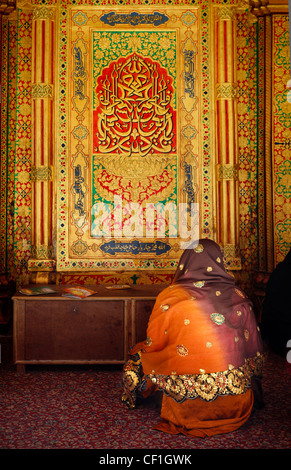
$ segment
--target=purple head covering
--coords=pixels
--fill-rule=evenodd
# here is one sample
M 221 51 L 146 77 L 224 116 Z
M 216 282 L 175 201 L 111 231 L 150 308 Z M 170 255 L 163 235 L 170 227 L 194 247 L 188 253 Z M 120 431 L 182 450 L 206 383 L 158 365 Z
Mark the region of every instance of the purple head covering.
M 219 331 L 226 349 L 228 350 L 235 367 L 241 366 L 245 359 L 263 352 L 263 345 L 254 313 L 252 302 L 240 288 L 236 286 L 234 277 L 227 272 L 224 265 L 224 258 L 222 250 L 217 243 L 209 239 L 200 239 L 197 243 L 193 244 L 194 248 L 186 248 L 181 257 L 172 283 L 186 289 L 197 301 L 206 316 L 211 317 L 213 321 L 220 325 Z M 237 338 L 243 337 L 244 341 L 233 342 L 234 332 Z

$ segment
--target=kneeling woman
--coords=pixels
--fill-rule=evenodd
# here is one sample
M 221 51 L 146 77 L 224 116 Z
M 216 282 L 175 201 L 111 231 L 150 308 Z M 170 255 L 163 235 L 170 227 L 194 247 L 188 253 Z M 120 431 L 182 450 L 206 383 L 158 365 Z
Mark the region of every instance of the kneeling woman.
M 124 367 L 123 381 L 124 387 L 122 399 L 132 410 L 141 398 L 162 392 L 161 421 L 154 429 L 174 434 L 181 433 L 201 437 L 234 431 L 246 422 L 251 413 L 255 399 L 261 405 L 261 390 L 260 381 L 263 363 L 263 346 L 250 299 L 235 285 L 233 277 L 226 272 L 220 247 L 214 241 L 203 239 L 195 247 L 186 249 L 181 257 L 173 283 L 159 294 L 149 320 L 146 340 L 134 346 Z

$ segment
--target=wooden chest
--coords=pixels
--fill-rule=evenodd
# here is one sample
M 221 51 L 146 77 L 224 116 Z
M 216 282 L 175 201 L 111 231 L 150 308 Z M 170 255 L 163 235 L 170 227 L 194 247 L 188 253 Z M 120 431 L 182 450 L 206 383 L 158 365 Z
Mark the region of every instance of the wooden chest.
M 18 293 L 13 297 L 13 310 L 14 323 L 13 327 L 14 353 L 14 360 L 18 371 L 25 371 L 26 364 L 121 364 L 126 361 L 129 348 L 136 343 L 145 339 L 147 324 L 157 295 L 165 286 L 135 286 L 130 288 L 117 290 L 109 290 L 104 286 L 87 286 L 88 288 L 96 290 L 96 294 L 83 299 L 73 299 L 62 296 L 63 286 L 51 286 L 58 293 L 35 296 L 29 296 Z

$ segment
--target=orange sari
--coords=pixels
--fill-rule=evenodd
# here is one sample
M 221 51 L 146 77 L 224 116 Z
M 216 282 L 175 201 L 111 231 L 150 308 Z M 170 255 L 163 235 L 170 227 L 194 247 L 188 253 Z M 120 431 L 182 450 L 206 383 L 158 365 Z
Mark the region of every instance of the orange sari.
M 182 433 L 201 437 L 233 431 L 246 422 L 252 410 L 253 404 L 253 394 L 251 388 L 252 375 L 260 376 L 262 368 L 263 356 L 262 344 L 250 302 L 242 291 L 235 286 L 232 277 L 227 274 L 224 268 L 220 248 L 214 242 L 201 240 L 196 250 L 187 250 L 181 259 L 173 284 L 158 295 L 148 324 L 146 341 L 138 344 L 131 350 L 129 359 L 124 368 L 124 385 L 123 400 L 131 408 L 135 408 L 137 396 L 145 396 L 152 392 L 159 390 L 163 392 L 161 415 L 162 421 L 155 428 L 170 433 Z

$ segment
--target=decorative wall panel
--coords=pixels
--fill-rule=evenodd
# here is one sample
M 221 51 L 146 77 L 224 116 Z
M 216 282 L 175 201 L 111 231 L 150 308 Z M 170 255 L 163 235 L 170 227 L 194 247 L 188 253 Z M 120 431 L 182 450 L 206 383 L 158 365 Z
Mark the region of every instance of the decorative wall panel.
M 272 50 L 273 56 L 273 108 L 272 131 L 273 139 L 272 143 L 273 189 L 273 208 L 274 252 L 275 265 L 284 259 L 290 248 L 291 244 L 291 152 L 291 103 L 287 101 L 287 83 L 290 78 L 290 53 L 289 30 L 289 19 L 287 15 L 274 15 L 272 35 L 273 39 L 273 46 Z
M 242 267 L 241 278 L 241 282 L 244 286 L 248 286 L 250 282 L 249 276 L 251 272 L 257 268 L 258 246 L 257 220 L 258 200 L 257 186 L 258 158 L 258 139 L 257 134 L 258 104 L 257 99 L 259 90 L 257 80 L 257 63 L 258 57 L 257 30 L 258 24 L 249 14 L 246 4 L 241 4 L 237 12 L 237 96 L 238 118 L 238 163 L 239 167 L 238 174 L 239 208 L 239 242 Z M 263 93 L 264 87 L 262 87 L 259 92 Z
M 257 16 L 251 15 L 248 1 L 168 0 L 106 0 L 32 0 L 17 0 L 17 11 L 2 17 L 1 68 L 2 101 L 1 106 L 1 188 L 0 267 L 19 282 L 56 280 L 77 283 L 169 283 L 181 252 L 181 244 L 191 225 L 191 202 L 199 205 L 199 236 L 214 238 L 224 247 L 229 269 L 240 270 L 240 282 L 246 289 L 250 284 L 250 275 L 257 268 L 263 269 L 281 261 L 290 245 L 290 167 L 290 112 L 286 98 L 289 67 L 288 16 L 281 11 L 277 14 L 259 5 L 252 8 Z M 176 210 L 184 209 L 188 224 L 183 234 Z
M 28 263 L 31 256 L 31 181 L 30 177 L 31 163 L 31 136 L 32 122 L 30 98 L 31 94 L 31 62 L 32 46 L 31 42 L 32 32 L 32 11 L 24 6 L 18 13 L 17 22 L 17 29 L 16 96 L 15 144 L 15 151 L 14 158 L 10 159 L 15 162 L 14 173 L 13 202 L 12 210 L 13 218 L 13 223 L 12 227 L 13 235 L 13 252 L 14 256 L 13 263 L 13 269 L 17 269 L 20 280 L 26 280 Z
M 139 6 L 138 11 L 116 6 L 114 10 L 98 7 L 67 7 L 61 10 L 60 84 L 59 93 L 60 113 L 59 117 L 60 155 L 57 172 L 60 176 L 58 188 L 58 208 L 57 267 L 58 271 L 120 269 L 128 270 L 147 269 L 174 269 L 182 250 L 181 241 L 188 240 L 194 216 L 191 212 L 191 204 L 200 201 L 201 195 L 203 145 L 210 145 L 208 140 L 210 122 L 206 107 L 202 118 L 202 84 L 201 63 L 204 55 L 201 46 L 201 9 L 175 6 L 174 10 L 159 5 L 159 9 Z M 211 213 L 208 208 L 208 215 L 202 210 L 199 235 L 205 227 L 207 235 L 211 228 L 210 217 Z M 188 219 L 188 225 L 181 224 L 181 212 Z M 209 100 L 209 90 L 205 87 L 204 98 Z

